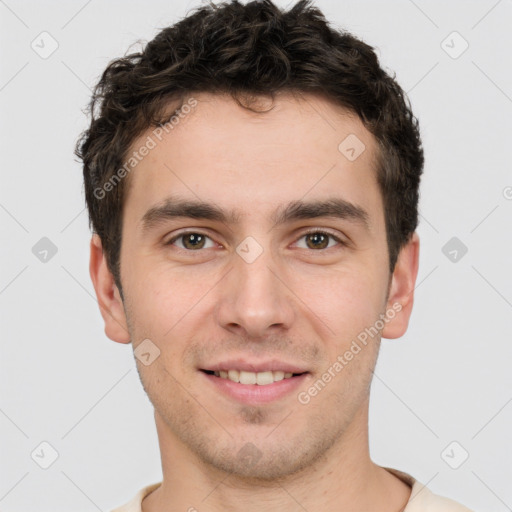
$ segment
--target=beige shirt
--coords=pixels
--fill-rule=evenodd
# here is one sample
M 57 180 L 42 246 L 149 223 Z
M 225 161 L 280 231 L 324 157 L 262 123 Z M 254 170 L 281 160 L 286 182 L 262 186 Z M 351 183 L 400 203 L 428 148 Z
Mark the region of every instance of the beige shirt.
M 407 504 L 402 512 L 472 512 L 471 510 L 460 504 L 450 499 L 433 494 L 428 488 L 416 480 L 411 476 L 403 472 L 390 468 L 385 468 L 406 483 L 412 488 L 411 495 Z M 113 510 L 110 512 L 142 512 L 141 505 L 144 498 L 161 485 L 161 482 L 144 487 L 133 498 L 133 499 L 124 505 Z

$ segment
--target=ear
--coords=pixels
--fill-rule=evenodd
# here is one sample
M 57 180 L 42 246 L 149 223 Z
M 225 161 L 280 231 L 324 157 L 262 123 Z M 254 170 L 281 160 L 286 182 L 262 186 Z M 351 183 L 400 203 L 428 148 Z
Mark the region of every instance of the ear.
M 386 323 L 382 333 L 382 338 L 392 339 L 399 338 L 406 332 L 412 310 L 414 298 L 414 290 L 417 276 L 419 261 L 419 237 L 415 231 L 409 241 L 400 251 L 390 284 L 389 294 L 386 307 L 386 311 L 394 310 L 396 315 Z
M 95 290 L 100 309 L 105 325 L 105 334 L 112 340 L 121 343 L 130 343 L 130 337 L 122 300 L 120 294 L 113 277 L 107 265 L 106 258 L 103 252 L 101 240 L 97 234 L 93 234 L 90 245 L 90 263 L 89 268 L 90 274 Z

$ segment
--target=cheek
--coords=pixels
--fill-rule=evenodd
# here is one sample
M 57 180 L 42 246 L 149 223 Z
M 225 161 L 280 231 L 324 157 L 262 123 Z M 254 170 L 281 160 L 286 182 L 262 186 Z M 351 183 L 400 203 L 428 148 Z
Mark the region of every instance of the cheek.
M 324 334 L 342 344 L 349 341 L 367 327 L 374 324 L 383 306 L 382 287 L 371 274 L 360 271 L 354 268 L 344 270 L 315 272 L 307 274 L 303 273 L 293 281 L 292 288 L 305 304 L 305 311 L 309 310 L 308 317 L 320 319 L 323 323 L 325 328 Z
M 218 279 L 211 273 L 200 275 L 189 268 L 180 269 L 172 268 L 168 265 L 148 267 L 146 271 L 139 269 L 132 276 L 133 286 L 130 290 L 133 301 L 135 326 L 150 330 L 157 337 L 171 336 L 174 331 L 200 303 L 205 294 L 213 288 Z

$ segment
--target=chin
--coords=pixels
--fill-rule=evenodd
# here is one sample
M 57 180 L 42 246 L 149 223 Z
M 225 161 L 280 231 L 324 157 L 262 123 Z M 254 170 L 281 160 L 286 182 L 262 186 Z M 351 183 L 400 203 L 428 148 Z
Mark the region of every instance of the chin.
M 276 480 L 284 480 L 305 470 L 311 470 L 315 464 L 321 463 L 326 453 L 336 441 L 337 436 L 323 436 L 319 438 L 306 434 L 312 430 L 307 429 L 303 436 L 297 433 L 296 437 L 275 435 L 274 439 L 268 436 L 268 432 L 258 438 L 254 436 L 245 436 L 239 440 L 228 439 L 223 448 L 217 443 L 217 450 L 212 450 L 213 443 L 200 443 L 190 447 L 202 462 L 216 469 L 227 473 L 231 476 L 252 485 L 275 484 Z

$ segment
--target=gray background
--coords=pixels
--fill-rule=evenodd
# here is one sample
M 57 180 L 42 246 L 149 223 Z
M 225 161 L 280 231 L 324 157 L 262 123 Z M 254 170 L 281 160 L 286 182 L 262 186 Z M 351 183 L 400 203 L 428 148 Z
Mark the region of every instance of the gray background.
M 90 98 L 90 90 L 110 59 L 123 55 L 137 39 L 147 40 L 199 4 L 195 1 L 88 1 L 48 2 L 0 0 L 0 109 L 1 170 L 0 209 L 2 244 L 0 274 L 1 340 L 0 395 L 0 511 L 106 511 L 130 499 L 138 489 L 161 478 L 159 453 L 151 406 L 140 385 L 130 346 L 116 344 L 106 337 L 88 271 L 88 229 L 79 163 L 72 154 L 75 140 L 87 122 L 82 110 Z M 315 2 L 336 26 L 348 29 L 373 46 L 386 69 L 395 72 L 420 120 L 427 159 L 422 185 L 420 234 L 421 252 L 414 311 L 408 333 L 399 340 L 384 340 L 372 390 L 370 421 L 371 453 L 377 463 L 409 472 L 437 493 L 448 495 L 476 510 L 512 511 L 512 385 L 510 332 L 512 307 L 511 227 L 512 211 L 511 134 L 512 98 L 512 1 L 330 1 Z M 38 241 L 48 237 L 58 250 L 41 262 Z M 40 467 L 53 461 L 46 441 L 59 455 L 47 470 Z M 49 56 L 39 54 L 51 50 L 54 39 L 59 47 Z M 462 257 L 461 243 L 469 250 Z M 443 250 L 453 236 L 457 240 Z

